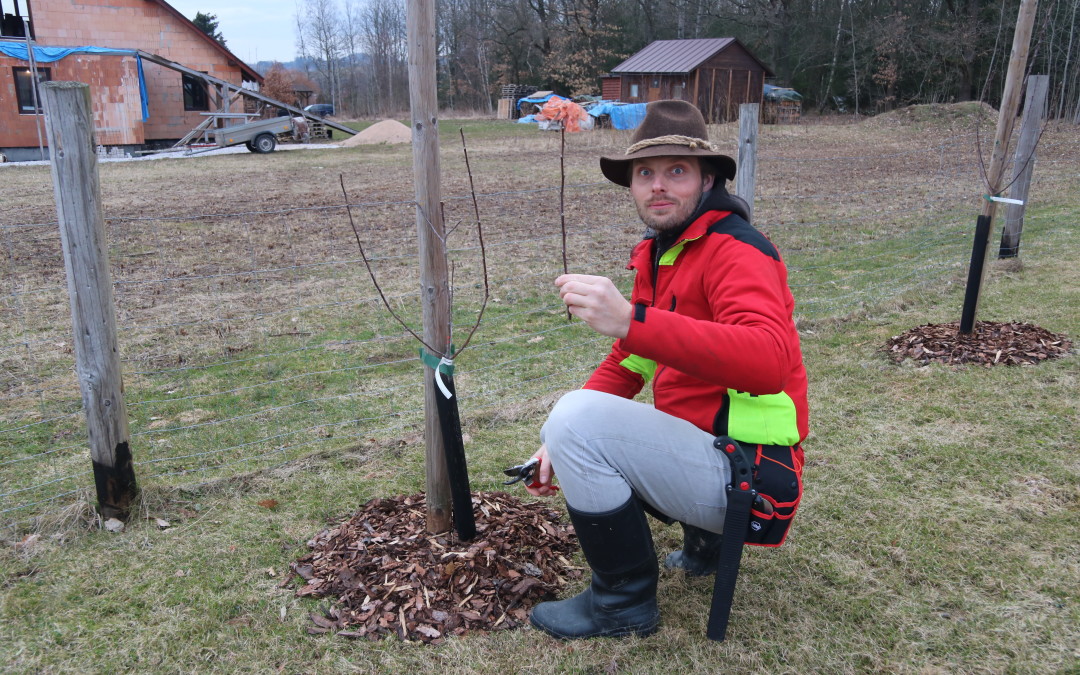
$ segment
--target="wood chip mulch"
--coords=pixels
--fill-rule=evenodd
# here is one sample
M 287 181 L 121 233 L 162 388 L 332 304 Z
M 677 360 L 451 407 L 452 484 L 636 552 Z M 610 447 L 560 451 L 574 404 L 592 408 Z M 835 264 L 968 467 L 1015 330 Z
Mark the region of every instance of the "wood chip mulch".
M 349 519 L 320 533 L 307 543 L 312 551 L 291 564 L 292 573 L 281 586 L 298 577 L 305 583 L 296 592 L 296 596 L 335 599 L 319 612 L 312 612 L 309 634 L 332 633 L 343 637 L 376 639 L 390 635 L 433 644 L 441 643 L 446 636 L 515 628 L 527 622 L 529 608 L 543 600 L 552 599 L 557 589 L 571 579 L 581 578 L 583 570 L 569 561 L 578 546 L 572 525 L 560 522 L 558 512 L 540 503 L 524 503 L 504 492 L 481 492 L 472 494 L 477 534 L 472 542 L 459 542 L 453 533 L 432 534 L 427 532 L 424 494 L 371 500 Z
M 945 324 L 927 324 L 912 329 L 887 341 L 885 349 L 893 360 L 900 362 L 910 359 L 923 366 L 932 362 L 948 364 L 975 364 L 990 367 L 996 365 L 1033 365 L 1048 359 L 1066 356 L 1071 352 L 1072 344 L 1067 336 L 1052 333 L 1033 324 L 1013 322 L 977 322 L 971 335 L 959 335 L 959 321 Z

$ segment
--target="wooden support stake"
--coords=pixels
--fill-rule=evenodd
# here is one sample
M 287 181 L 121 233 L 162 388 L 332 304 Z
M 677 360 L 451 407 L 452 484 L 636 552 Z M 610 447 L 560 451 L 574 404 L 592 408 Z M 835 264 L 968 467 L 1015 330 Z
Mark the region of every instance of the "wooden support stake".
M 727 93 L 724 108 L 724 122 L 729 122 L 733 110 L 732 103 L 732 93 L 733 73 L 733 69 L 727 69 Z
M 412 146 L 421 275 L 421 291 L 424 343 L 446 351 L 436 356 L 450 356 L 450 301 L 444 224 L 441 206 L 438 112 L 436 82 L 435 0 L 407 0 L 408 67 L 412 129 Z M 442 394 L 436 388 L 433 369 L 425 365 L 425 416 L 427 528 L 431 532 L 443 532 L 451 528 L 451 495 L 436 397 Z
M 1037 7 L 1037 0 L 1021 0 L 999 114 L 991 160 L 986 177 L 988 195 L 984 202 L 982 216 L 988 220 L 984 235 L 978 227 L 972 253 L 981 250 L 984 254 L 989 245 L 987 241 L 978 241 L 979 237 L 988 238 L 997 205 L 990 197 L 997 196 L 1001 189 L 1008 147 L 1016 117 L 1021 90 L 1022 78 L 1026 67 L 1032 29 Z M 958 333 L 965 335 L 973 333 L 982 284 L 985 274 L 985 265 L 972 265 L 969 269 L 968 284 Z
M 129 442 L 128 418 L 123 394 L 113 297 L 94 137 L 90 90 L 86 83 L 56 81 L 42 84 L 47 136 L 72 318 L 76 367 L 85 412 L 99 511 L 104 518 L 126 518 L 137 493 L 137 488 Z
M 709 89 L 709 123 L 715 123 L 716 121 L 715 111 L 716 93 L 716 77 L 717 69 L 710 69 L 711 75 L 711 81 Z
M 1037 146 L 1045 116 L 1049 83 L 1049 75 L 1032 75 L 1027 78 L 1027 90 L 1020 134 L 1013 161 L 1013 177 L 1009 192 L 1009 198 L 1020 200 L 1023 204 L 1009 204 L 1006 209 L 1006 216 L 998 254 L 999 258 L 1018 257 L 1024 217 L 1035 160 Z
M 756 151 L 758 135 L 758 124 L 760 104 L 756 103 L 740 104 L 739 111 L 739 134 L 736 182 L 736 195 L 746 201 L 750 219 L 752 223 L 756 170 Z

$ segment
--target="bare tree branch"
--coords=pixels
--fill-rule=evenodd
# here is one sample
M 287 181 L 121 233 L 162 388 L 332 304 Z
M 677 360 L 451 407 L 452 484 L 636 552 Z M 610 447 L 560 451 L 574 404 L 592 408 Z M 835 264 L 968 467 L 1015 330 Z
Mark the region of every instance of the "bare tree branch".
M 564 163 L 565 149 L 565 124 L 560 131 L 560 208 L 561 238 L 562 258 L 564 274 L 568 274 L 567 235 L 565 216 L 565 167 Z M 572 321 L 572 315 L 568 306 L 567 308 L 567 317 L 568 321 Z
M 346 189 L 344 183 L 343 174 L 338 174 L 349 220 L 363 261 L 371 279 L 382 300 L 384 305 L 398 323 L 407 331 L 432 354 L 438 354 L 442 353 L 428 345 L 425 341 L 404 322 L 392 308 L 378 282 L 363 248 L 353 217 Z
M 484 282 L 484 296 L 482 304 L 477 320 L 470 331 L 463 345 L 451 358 L 455 358 L 463 352 L 470 342 L 482 319 L 489 297 L 489 284 L 486 260 L 486 252 L 484 244 L 479 210 L 471 167 L 469 161 L 463 128 L 459 128 L 470 187 L 470 193 L 472 198 L 477 225 L 477 230 L 481 254 L 481 258 Z

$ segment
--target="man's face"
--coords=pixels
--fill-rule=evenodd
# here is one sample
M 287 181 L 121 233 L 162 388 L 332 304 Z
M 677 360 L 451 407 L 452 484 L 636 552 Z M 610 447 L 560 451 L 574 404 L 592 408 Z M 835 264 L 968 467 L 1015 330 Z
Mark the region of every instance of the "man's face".
M 713 175 L 703 176 L 699 159 L 695 157 L 663 156 L 633 160 L 630 189 L 641 220 L 648 226 L 659 232 L 681 226 L 697 207 L 703 192 L 713 186 Z

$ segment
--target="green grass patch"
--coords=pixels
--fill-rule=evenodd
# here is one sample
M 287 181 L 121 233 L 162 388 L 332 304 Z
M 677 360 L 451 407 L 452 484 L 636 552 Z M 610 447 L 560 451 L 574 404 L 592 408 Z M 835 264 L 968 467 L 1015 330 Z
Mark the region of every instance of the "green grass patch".
M 927 295 L 911 306 L 804 335 L 804 351 L 811 378 L 813 432 L 807 448 L 806 498 L 789 542 L 779 550 L 750 549 L 743 564 L 728 642 L 714 645 L 703 638 L 711 584 L 665 572 L 660 584 L 661 632 L 647 639 L 558 644 L 533 631 L 467 636 L 436 649 L 391 639 L 373 644 L 305 634 L 307 615 L 318 603 L 296 599 L 277 583 L 313 533 L 372 497 L 423 490 L 423 451 L 418 437 L 394 445 L 362 444 L 325 451 L 246 477 L 188 490 L 158 485 L 149 487 L 127 533 L 65 531 L 59 540 L 46 533 L 34 545 L 7 548 L 0 561 L 3 579 L 2 631 L 9 668 L 16 672 L 213 670 L 218 671 L 516 672 L 528 662 L 556 672 L 599 672 L 613 667 L 630 672 L 711 672 L 720 664 L 755 672 L 1067 672 L 1076 664 L 1080 622 L 1077 532 L 1080 490 L 1074 449 L 1080 365 L 1075 357 L 1029 367 L 965 368 L 896 366 L 879 351 L 887 337 L 920 322 L 951 320 L 959 308 L 959 288 Z M 1080 251 L 1076 236 L 1050 219 L 1028 223 L 1023 268 L 990 273 L 981 316 L 990 319 L 1023 319 L 1076 336 L 1080 317 L 1057 309 L 1076 304 L 1071 258 Z M 533 452 L 544 410 L 532 408 L 519 417 L 483 415 L 465 420 L 473 489 L 494 489 L 502 479 L 498 469 Z M 655 526 L 659 549 L 676 546 L 677 529 Z M 146 516 L 168 519 L 173 526 L 161 532 Z M 258 506 L 266 498 L 278 502 L 272 510 Z

